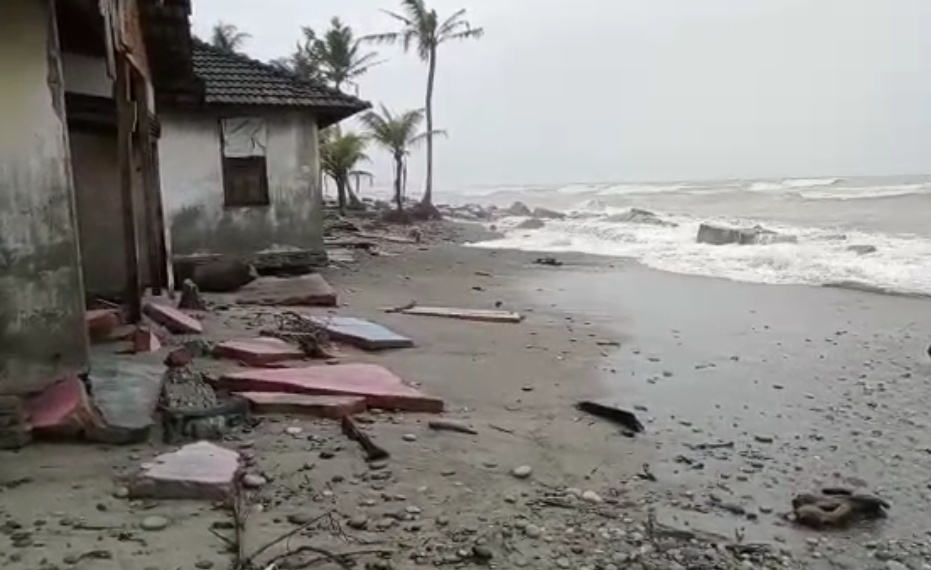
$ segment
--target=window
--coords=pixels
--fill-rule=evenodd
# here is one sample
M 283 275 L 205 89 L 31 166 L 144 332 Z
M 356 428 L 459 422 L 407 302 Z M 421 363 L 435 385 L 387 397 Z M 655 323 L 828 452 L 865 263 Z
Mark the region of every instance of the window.
M 266 158 L 267 128 L 263 120 L 255 118 L 229 118 L 221 120 L 222 171 L 225 207 L 266 206 L 270 204 Z

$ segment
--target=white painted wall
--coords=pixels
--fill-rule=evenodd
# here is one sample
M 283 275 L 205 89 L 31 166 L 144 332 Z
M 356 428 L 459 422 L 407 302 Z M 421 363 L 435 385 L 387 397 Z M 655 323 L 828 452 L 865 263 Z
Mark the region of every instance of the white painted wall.
M 266 120 L 268 129 L 267 163 L 271 206 L 227 209 L 224 205 L 219 116 L 205 112 L 197 114 L 161 113 L 162 135 L 159 146 L 162 189 L 166 215 L 171 229 L 172 252 L 175 256 L 202 253 L 233 254 L 247 256 L 278 251 L 306 250 L 323 251 L 321 194 L 317 185 L 318 157 L 316 122 L 305 112 L 281 110 L 260 115 Z
M 106 59 L 71 53 L 64 53 L 62 57 L 66 91 L 76 93 L 101 97 L 112 98 L 113 83 L 108 74 Z
M 84 321 L 84 303 L 67 142 L 63 116 L 62 73 L 52 15 L 48 11 L 49 2 L 42 0 L 4 0 L 0 29 L 0 67 L 4 75 L 0 85 L 0 201 L 0 391 L 19 393 L 43 388 L 62 374 L 82 369 L 87 363 L 87 342 Z

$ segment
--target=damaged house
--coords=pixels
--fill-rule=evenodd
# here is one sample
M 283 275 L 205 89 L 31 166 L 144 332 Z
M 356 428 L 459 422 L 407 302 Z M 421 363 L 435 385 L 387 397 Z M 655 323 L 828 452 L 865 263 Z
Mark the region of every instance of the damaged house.
M 370 107 L 366 102 L 243 55 L 226 52 L 195 40 L 193 47 L 193 73 L 204 83 L 203 103 L 177 104 L 160 108 L 161 136 L 159 147 L 160 171 L 173 260 L 181 263 L 220 257 L 240 259 L 259 267 L 324 265 L 322 194 L 318 146 L 320 130 Z
M 88 357 L 87 302 L 102 298 L 122 303 L 131 323 L 139 318 L 143 290 L 150 286 L 155 292 L 169 284 L 169 265 L 158 178 L 156 98 L 179 101 L 200 100 L 203 91 L 192 72 L 190 52 L 189 0 L 5 0 L 0 28 L 0 58 L 5 59 L 0 114 L 4 127 L 0 139 L 0 393 L 23 394 L 40 390 L 59 379 L 85 371 Z

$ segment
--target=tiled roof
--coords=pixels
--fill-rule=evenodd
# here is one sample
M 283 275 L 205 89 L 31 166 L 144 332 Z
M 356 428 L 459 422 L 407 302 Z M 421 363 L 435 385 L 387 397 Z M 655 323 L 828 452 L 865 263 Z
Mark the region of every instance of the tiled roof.
M 332 115 L 335 122 L 369 108 L 369 103 L 321 84 L 305 80 L 286 71 L 240 54 L 226 52 L 196 39 L 193 46 L 193 72 L 205 82 L 205 104 L 253 105 L 296 107 L 307 107 Z

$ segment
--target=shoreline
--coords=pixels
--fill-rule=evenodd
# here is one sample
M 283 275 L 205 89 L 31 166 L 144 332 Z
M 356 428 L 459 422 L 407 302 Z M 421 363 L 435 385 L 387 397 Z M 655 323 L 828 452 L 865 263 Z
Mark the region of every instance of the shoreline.
M 400 548 L 393 568 L 470 565 L 472 545 L 487 545 L 498 568 L 638 568 L 660 544 L 682 555 L 679 565 L 715 563 L 730 555 L 707 548 L 706 535 L 723 546 L 739 535 L 769 546 L 776 558 L 752 559 L 750 568 L 827 568 L 836 563 L 864 569 L 881 555 L 903 563 L 930 559 L 921 518 L 931 499 L 924 480 L 931 440 L 923 414 L 930 402 L 922 387 L 929 368 L 923 357 L 931 325 L 920 321 L 922 301 L 806 286 L 771 286 L 657 271 L 632 261 L 582 254 L 559 254 L 563 267 L 535 266 L 533 252 L 485 249 L 445 243 L 420 246 L 386 245 L 384 253 L 324 271 L 342 297 L 339 309 L 308 311 L 370 318 L 414 339 L 418 347 L 374 355 L 346 348 L 340 360 L 380 363 L 449 405 L 445 416 L 471 423 L 478 435 L 430 431 L 425 414 L 371 413 L 370 433 L 393 454 L 388 468 L 376 477 L 333 422 L 271 415 L 254 433 L 235 436 L 223 445 L 252 449 L 269 483 L 257 493 L 264 510 L 253 515 L 254 545 L 288 531 L 290 516 L 331 511 L 345 523 L 364 517 L 366 530 L 351 532 L 357 539 L 381 541 Z M 78 550 L 105 549 L 113 553 L 114 568 L 189 567 L 198 559 L 225 564 L 224 546 L 208 530 L 225 515 L 188 502 L 134 504 L 112 497 L 114 479 L 165 448 L 155 443 L 130 449 L 35 445 L 15 455 L 5 479 L 32 474 L 36 480 L 3 494 L 6 517 L 28 527 L 31 521 L 83 518 L 129 529 L 154 512 L 173 521 L 162 533 L 141 535 L 149 542 L 142 551 L 103 532 L 74 531 L 60 526 L 44 539 L 46 551 L 20 550 L 10 569 L 39 567 L 41 555 L 54 560 Z M 894 507 L 886 524 L 830 534 L 798 530 L 781 521 L 792 495 L 827 483 L 849 485 L 893 499 Z M 527 317 L 521 324 L 490 324 L 382 313 L 381 308 L 413 300 L 426 304 L 517 310 Z M 577 412 L 576 400 L 606 397 L 638 414 L 648 430 L 635 438 L 624 437 L 615 425 Z M 208 337 L 250 334 L 259 308 L 234 306 L 204 318 Z M 645 538 L 648 520 L 698 541 Z M 695 451 L 689 445 L 732 440 L 731 450 Z M 575 499 L 575 491 L 595 493 L 600 504 Z M 510 474 L 518 465 L 532 468 L 526 480 Z M 285 428 L 298 426 L 305 435 L 289 436 Z M 646 468 L 657 480 L 641 478 Z M 880 449 L 890 458 L 874 459 Z

